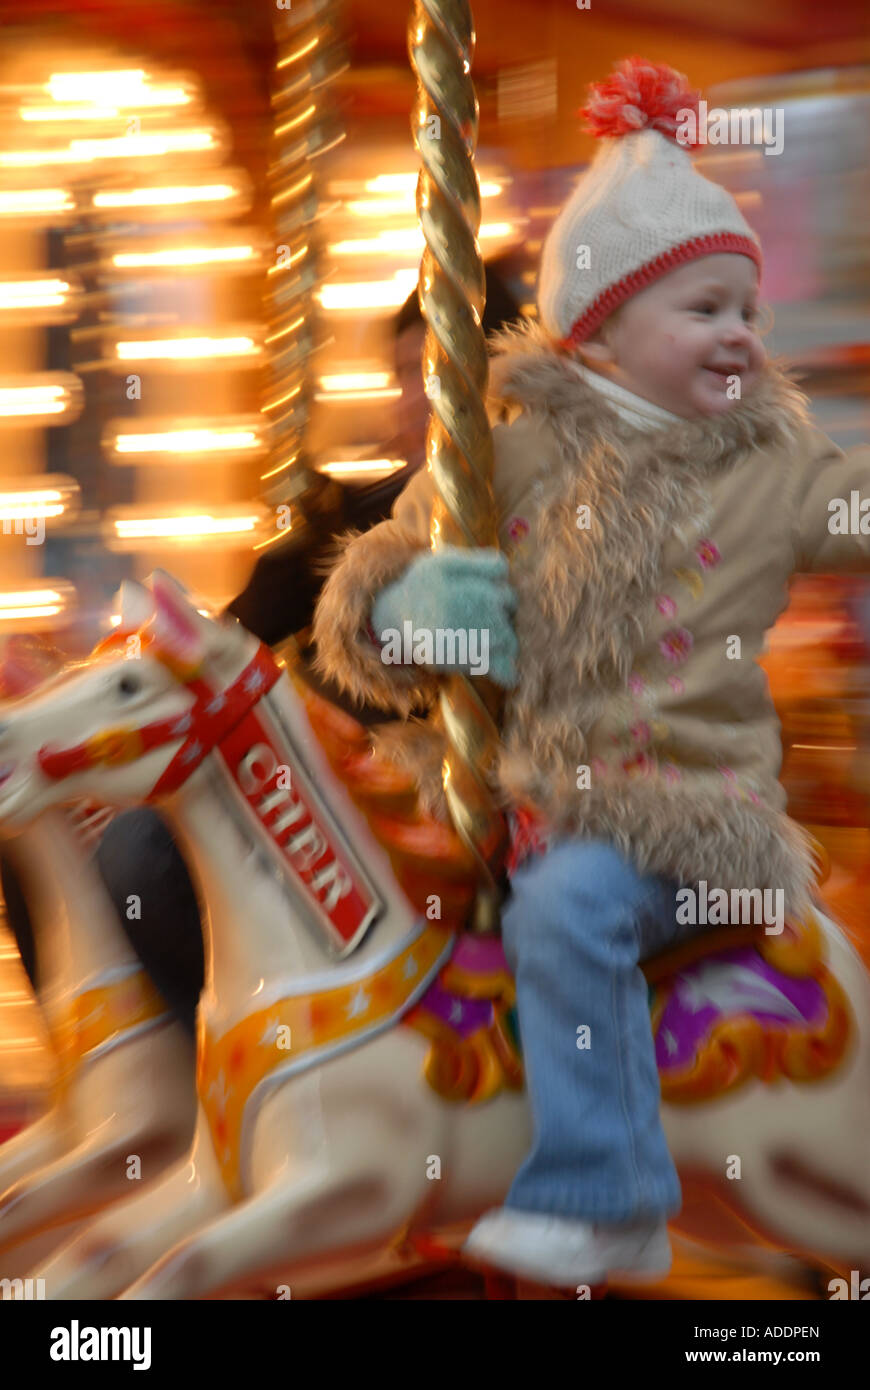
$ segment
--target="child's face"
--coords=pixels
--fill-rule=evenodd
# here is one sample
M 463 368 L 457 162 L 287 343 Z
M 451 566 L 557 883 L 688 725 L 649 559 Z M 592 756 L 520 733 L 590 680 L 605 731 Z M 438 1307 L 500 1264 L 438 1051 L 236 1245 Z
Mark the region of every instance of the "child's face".
M 757 379 L 766 356 L 755 325 L 757 313 L 757 273 L 754 263 L 746 256 L 732 253 L 707 256 L 673 271 L 627 301 L 611 322 L 606 324 L 581 351 L 591 365 L 636 394 L 682 417 L 722 415 L 748 392 Z

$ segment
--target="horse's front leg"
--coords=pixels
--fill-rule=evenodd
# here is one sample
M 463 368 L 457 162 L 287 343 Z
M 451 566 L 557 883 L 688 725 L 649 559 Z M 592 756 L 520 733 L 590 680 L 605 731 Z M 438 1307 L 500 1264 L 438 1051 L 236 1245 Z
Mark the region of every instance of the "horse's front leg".
M 367 1174 L 355 1162 L 344 1175 L 328 1170 L 288 1184 L 278 1182 L 229 1210 L 185 1240 L 120 1296 L 126 1300 L 186 1300 L 248 1288 L 275 1275 L 276 1289 L 290 1268 L 300 1267 L 342 1243 L 331 1228 L 337 1213 L 343 1214 L 352 1228 L 354 1218 L 384 1200 L 381 1175 Z M 378 1238 L 366 1242 L 373 1250 L 393 1233 L 386 1229 Z M 324 1239 L 324 1228 L 330 1229 L 331 1239 Z M 348 1232 L 343 1241 L 352 1243 Z
M 161 1180 L 152 1183 L 134 1197 L 118 1203 L 64 1246 L 44 1267 L 32 1273 L 45 1279 L 48 1299 L 112 1299 L 190 1232 L 217 1217 L 229 1204 L 205 1119 L 200 1113 L 193 1149 L 181 1162 L 173 1166 Z
M 133 1155 L 142 1161 L 146 1172 L 162 1171 L 178 1152 L 178 1137 L 172 1130 L 160 1131 L 149 1128 L 118 1133 L 117 1125 L 110 1118 L 81 1143 L 13 1186 L 0 1200 L 0 1232 L 4 1243 L 18 1242 L 52 1226 L 93 1214 L 130 1192 L 128 1165 Z
M 426 1155 L 447 1152 L 447 1111 L 421 1086 L 420 1069 L 426 1043 L 415 1035 L 394 1030 L 276 1089 L 257 1115 L 251 1143 L 251 1196 L 196 1232 L 123 1294 L 128 1299 L 193 1299 L 261 1285 L 274 1276 L 276 1285 L 298 1276 L 301 1288 L 310 1287 L 312 1269 L 319 1285 L 331 1281 L 325 1263 L 335 1266 L 336 1288 L 345 1281 L 351 1267 L 361 1273 L 405 1225 L 438 1199 L 437 1184 L 426 1180 Z

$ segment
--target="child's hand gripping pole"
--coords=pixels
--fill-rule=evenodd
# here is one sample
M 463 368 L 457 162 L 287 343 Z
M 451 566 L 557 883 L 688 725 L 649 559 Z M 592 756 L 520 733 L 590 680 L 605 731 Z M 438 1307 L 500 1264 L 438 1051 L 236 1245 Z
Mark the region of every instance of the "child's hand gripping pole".
M 426 666 L 444 674 L 455 672 L 476 676 L 488 676 L 499 686 L 509 688 L 517 682 L 517 642 L 511 619 L 517 600 L 508 578 L 509 570 L 506 557 L 492 548 L 470 550 L 445 544 L 440 550 L 419 556 L 399 579 L 380 592 L 372 610 L 372 629 L 387 653 L 387 643 L 406 657 L 409 651 L 422 654 Z
M 370 629 L 387 657 L 387 643 L 394 643 L 404 658 L 421 653 L 427 657 L 425 665 L 454 678 L 445 682 L 440 699 L 441 720 L 461 754 L 458 758 L 449 746 L 443 770 L 445 794 L 455 828 L 481 873 L 482 885 L 476 900 L 471 929 L 487 933 L 497 928 L 500 895 L 498 877 L 507 852 L 508 836 L 504 815 L 494 807 L 489 787 L 497 744 L 488 731 L 497 727 L 500 700 L 497 688 L 516 685 L 518 645 L 512 621 L 518 597 L 509 582 L 508 559 L 494 548 L 467 549 L 444 543 L 437 551 L 424 553 L 414 560 L 401 577 L 381 591 L 372 608 Z M 486 662 L 472 660 L 472 652 L 488 656 Z M 470 705 L 473 719 L 462 718 Z

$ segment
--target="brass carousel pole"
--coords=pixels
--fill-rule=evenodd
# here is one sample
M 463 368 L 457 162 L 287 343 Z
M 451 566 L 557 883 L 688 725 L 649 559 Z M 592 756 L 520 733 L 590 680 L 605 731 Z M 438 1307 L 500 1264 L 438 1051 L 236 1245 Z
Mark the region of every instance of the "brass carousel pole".
M 338 39 L 337 0 L 293 0 L 292 7 L 279 8 L 272 2 L 277 52 L 273 95 L 273 146 L 269 174 L 271 210 L 277 256 L 268 273 L 265 301 L 267 332 L 267 375 L 263 411 L 270 423 L 270 458 L 261 480 L 261 494 L 275 515 L 275 530 L 265 545 L 303 547 L 328 525 L 341 490 L 311 467 L 306 453 L 311 391 L 310 361 L 316 349 L 314 296 L 319 284 L 318 249 L 320 215 L 314 161 L 345 138 L 336 113 L 334 80 L 347 65 Z
M 409 55 L 419 83 L 411 127 L 422 165 L 417 186 L 417 210 L 426 244 L 420 268 L 419 301 L 427 326 L 422 372 L 432 406 L 427 435 L 427 459 L 437 490 L 430 537 L 433 550 L 445 544 L 470 547 L 497 545 L 492 482 L 492 438 L 484 403 L 488 377 L 488 361 L 481 319 L 485 303 L 485 274 L 477 238 L 480 222 L 480 192 L 474 162 L 478 130 L 478 105 L 470 74 L 475 38 L 469 0 L 416 0 L 408 28 Z M 446 797 L 456 831 L 477 860 L 483 880 L 472 929 L 485 932 L 497 926 L 498 896 L 496 873 L 506 846 L 506 825 L 487 783 L 497 749 L 498 690 L 490 683 L 457 674 L 444 682 L 439 703 L 449 743 L 442 774 Z

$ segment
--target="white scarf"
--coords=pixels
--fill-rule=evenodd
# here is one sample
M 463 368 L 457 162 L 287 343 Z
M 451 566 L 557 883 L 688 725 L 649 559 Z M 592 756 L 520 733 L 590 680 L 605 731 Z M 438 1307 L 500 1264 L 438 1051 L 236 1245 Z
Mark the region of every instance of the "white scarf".
M 640 397 L 606 377 L 593 371 L 578 361 L 572 359 L 572 365 L 582 380 L 608 399 L 621 418 L 640 429 L 648 431 L 661 428 L 683 418 Z

